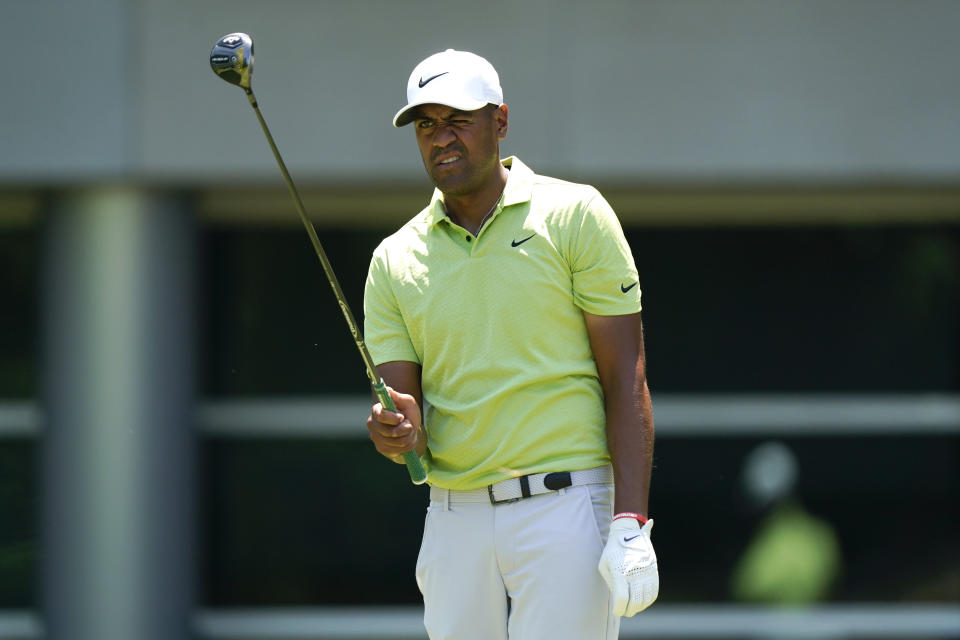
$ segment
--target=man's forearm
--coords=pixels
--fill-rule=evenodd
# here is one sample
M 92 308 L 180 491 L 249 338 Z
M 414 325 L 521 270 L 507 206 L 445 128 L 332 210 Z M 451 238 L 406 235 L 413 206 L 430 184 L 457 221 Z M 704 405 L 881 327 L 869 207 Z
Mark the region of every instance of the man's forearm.
M 615 484 L 615 512 L 633 512 L 648 516 L 649 491 L 651 482 L 654 439 L 654 431 L 650 393 L 644 380 L 621 390 L 622 397 L 607 397 L 607 428 L 608 444 L 614 470 Z

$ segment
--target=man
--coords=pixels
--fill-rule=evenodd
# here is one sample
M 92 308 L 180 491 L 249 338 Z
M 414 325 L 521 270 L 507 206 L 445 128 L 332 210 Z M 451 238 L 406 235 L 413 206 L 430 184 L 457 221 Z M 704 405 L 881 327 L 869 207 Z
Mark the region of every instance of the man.
M 614 212 L 595 189 L 536 175 L 515 157 L 500 161 L 499 144 L 507 135 L 508 115 L 496 71 L 486 60 L 471 53 L 449 50 L 428 57 L 413 70 L 407 85 L 408 104 L 394 116 L 397 128 L 412 123 L 424 166 L 436 188 L 430 205 L 375 249 L 365 289 L 365 335 L 373 357 L 398 409 L 394 413 L 375 403 L 366 425 L 378 452 L 399 463 L 405 451 L 416 450 L 428 473 L 430 499 L 416 574 L 425 602 L 425 625 L 431 639 L 521 640 L 616 639 L 621 615 L 634 615 L 656 599 L 659 583 L 647 511 L 653 441 L 652 412 L 646 383 L 638 279 L 633 259 Z

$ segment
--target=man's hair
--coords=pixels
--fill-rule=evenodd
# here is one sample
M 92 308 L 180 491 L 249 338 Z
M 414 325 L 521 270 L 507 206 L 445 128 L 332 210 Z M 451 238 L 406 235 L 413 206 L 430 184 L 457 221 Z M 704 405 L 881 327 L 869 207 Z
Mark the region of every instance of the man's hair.
M 484 111 L 489 116 L 493 117 L 494 112 L 500 108 L 501 106 L 493 103 L 489 103 L 480 110 Z

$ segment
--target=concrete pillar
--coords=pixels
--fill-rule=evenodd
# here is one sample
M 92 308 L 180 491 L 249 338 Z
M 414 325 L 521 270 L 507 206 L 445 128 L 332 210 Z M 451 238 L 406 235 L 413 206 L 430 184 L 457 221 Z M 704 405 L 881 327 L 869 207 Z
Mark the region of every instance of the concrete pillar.
M 45 217 L 42 290 L 44 423 L 41 453 L 43 499 L 41 604 L 46 640 L 187 640 L 193 600 L 193 491 L 194 305 L 195 233 L 193 216 L 180 199 L 125 185 L 74 189 L 54 199 Z

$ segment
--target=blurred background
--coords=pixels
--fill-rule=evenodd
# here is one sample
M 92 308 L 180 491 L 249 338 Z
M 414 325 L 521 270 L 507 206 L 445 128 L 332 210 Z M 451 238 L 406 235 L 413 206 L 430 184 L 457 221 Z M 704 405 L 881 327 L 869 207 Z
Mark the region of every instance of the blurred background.
M 618 212 L 641 272 L 650 384 L 658 433 L 651 504 L 663 586 L 656 606 L 623 624 L 622 638 L 960 638 L 960 81 L 960 3 L 948 0 L 727 1 L 571 0 L 445 4 L 380 0 L 332 1 L 37 0 L 2 4 L 0 30 L 7 54 L 0 136 L 0 640 L 423 638 L 414 569 L 427 493 L 373 451 L 363 425 L 370 401 L 362 365 L 243 91 L 216 78 L 207 65 L 210 48 L 226 32 L 247 31 L 257 46 L 253 88 L 357 316 L 369 257 L 378 241 L 420 210 L 431 193 L 410 130 L 391 127 L 409 72 L 423 57 L 449 47 L 476 51 L 498 68 L 512 120 L 503 155 L 515 154 L 540 173 L 596 185 Z

